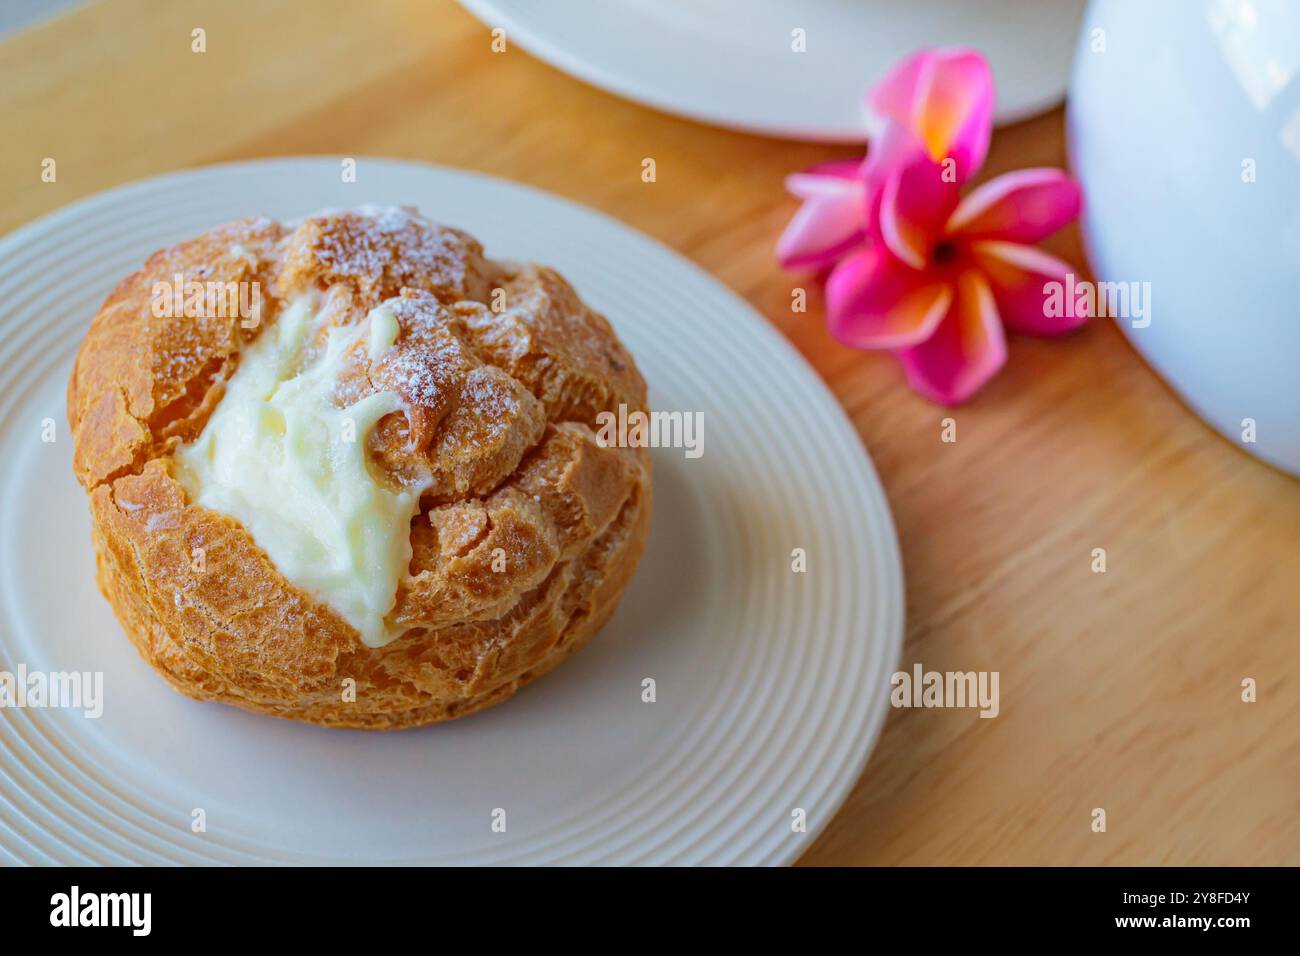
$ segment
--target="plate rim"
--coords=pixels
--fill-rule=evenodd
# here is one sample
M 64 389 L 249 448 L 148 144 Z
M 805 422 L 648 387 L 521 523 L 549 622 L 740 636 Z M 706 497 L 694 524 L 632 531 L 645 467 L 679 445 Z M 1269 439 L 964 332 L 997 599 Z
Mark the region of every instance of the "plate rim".
M 585 58 L 572 44 L 558 41 L 556 36 L 539 28 L 537 18 L 527 16 L 530 7 L 520 5 L 513 0 L 458 0 L 460 5 L 486 26 L 502 26 L 513 40 L 539 60 L 593 87 L 666 114 L 705 125 L 763 137 L 830 144 L 864 144 L 875 129 L 873 119 L 864 107 L 860 120 L 852 124 L 827 120 L 810 122 L 730 116 L 715 108 L 688 102 L 663 94 L 646 80 L 635 75 L 614 73 L 602 63 Z M 994 121 L 996 126 L 1012 125 L 1044 114 L 1062 103 L 1068 89 L 1070 70 L 1066 67 L 1050 90 L 1025 97 L 1014 108 L 995 102 Z

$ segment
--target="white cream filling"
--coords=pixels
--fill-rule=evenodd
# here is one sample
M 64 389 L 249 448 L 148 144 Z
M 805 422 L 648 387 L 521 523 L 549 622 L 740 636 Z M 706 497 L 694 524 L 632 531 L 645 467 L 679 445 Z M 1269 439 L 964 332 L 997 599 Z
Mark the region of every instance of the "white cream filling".
M 304 365 L 304 352 L 319 328 L 316 296 L 304 296 L 288 304 L 275 323 L 245 349 L 222 398 L 197 440 L 177 451 L 178 477 L 195 503 L 239 520 L 287 579 L 327 604 L 358 630 L 365 645 L 379 648 L 401 635 L 384 621 L 395 605 L 397 584 L 412 558 L 408 524 L 419 508 L 419 488 L 395 489 L 372 472 L 366 438 L 382 416 L 405 408 L 396 392 L 375 393 L 346 408 L 337 408 L 332 399 L 346 350 L 365 336 L 366 352 L 373 361 L 395 342 L 400 328 L 391 310 L 381 305 L 354 329 L 330 329 L 325 350 Z

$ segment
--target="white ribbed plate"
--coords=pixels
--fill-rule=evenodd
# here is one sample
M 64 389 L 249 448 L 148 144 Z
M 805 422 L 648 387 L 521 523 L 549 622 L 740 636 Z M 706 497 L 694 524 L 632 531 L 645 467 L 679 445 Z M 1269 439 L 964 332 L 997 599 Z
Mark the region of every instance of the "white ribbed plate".
M 796 860 L 854 785 L 882 723 L 903 629 L 902 581 L 896 541 L 882 489 L 852 427 L 815 374 L 743 301 L 676 254 L 609 218 L 544 193 L 475 174 L 408 163 L 362 159 L 356 184 L 343 184 L 333 159 L 296 159 L 206 168 L 142 182 L 92 198 L 24 227 L 0 242 L 0 670 L 103 671 L 105 704 L 100 720 L 57 709 L 0 710 L 0 861 L 120 863 L 782 863 Z M 672 448 L 655 451 L 655 516 L 647 554 L 615 618 L 587 649 L 508 703 L 452 724 L 393 734 L 325 730 L 262 717 L 177 695 L 137 657 L 95 587 L 86 501 L 71 472 L 63 393 L 72 355 L 104 295 L 151 252 L 233 218 L 261 213 L 283 218 L 367 202 L 417 204 L 429 217 L 468 229 L 497 257 L 529 258 L 555 265 L 615 326 L 649 379 L 653 407 L 705 413 L 704 456 L 691 461 Z M 808 573 L 791 573 L 791 550 L 807 551 Z M 806 810 L 808 832 L 792 833 L 792 809 Z M 640 700 L 645 677 L 657 681 L 657 703 Z M 41 442 L 42 420 L 57 421 L 57 441 Z M 192 812 L 202 808 L 207 832 L 191 832 Z M 491 830 L 495 809 L 505 809 L 506 832 Z

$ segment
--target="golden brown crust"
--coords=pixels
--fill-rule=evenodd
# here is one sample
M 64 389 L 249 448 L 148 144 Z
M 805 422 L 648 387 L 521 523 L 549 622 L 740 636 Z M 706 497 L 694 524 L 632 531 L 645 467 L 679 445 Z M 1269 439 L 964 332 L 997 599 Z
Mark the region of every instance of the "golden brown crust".
M 224 701 L 261 713 L 334 726 L 393 729 L 452 719 L 501 701 L 581 647 L 609 618 L 644 549 L 651 509 L 650 463 L 646 449 L 603 447 L 593 432 L 600 411 L 646 408 L 645 383 L 605 319 L 587 308 L 559 275 L 542 267 L 492 263 L 472 238 L 400 210 L 320 214 L 291 229 L 265 218 L 231 223 L 156 254 L 108 296 L 82 344 L 67 390 L 76 476 L 89 493 L 100 586 L 139 652 L 177 689 L 196 698 Z M 373 365 L 362 348 L 349 358 L 336 398 L 346 405 L 373 391 L 397 391 L 411 410 L 383 418 L 369 439 L 373 461 L 396 481 L 427 480 L 420 513 L 411 521 L 412 559 L 390 618 L 409 632 L 384 648 L 369 648 L 338 614 L 285 579 L 239 521 L 191 503 L 174 475 L 173 452 L 197 436 L 219 401 L 243 347 L 275 319 L 282 302 L 310 288 L 322 292 L 329 325 L 351 325 L 392 297 L 401 330 L 398 342 Z M 154 315 L 154 289 L 177 275 L 202 282 L 259 283 L 262 304 L 256 327 L 235 317 Z

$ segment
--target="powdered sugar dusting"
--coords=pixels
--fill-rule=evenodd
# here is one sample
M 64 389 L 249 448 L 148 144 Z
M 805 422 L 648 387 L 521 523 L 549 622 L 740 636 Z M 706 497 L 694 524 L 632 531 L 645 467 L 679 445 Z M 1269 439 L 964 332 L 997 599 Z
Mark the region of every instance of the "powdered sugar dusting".
M 431 407 L 446 399 L 446 391 L 471 362 L 463 343 L 450 328 L 448 312 L 431 296 L 417 294 L 388 300 L 385 304 L 397 318 L 407 346 L 393 350 L 382 364 L 383 380 L 414 404 Z
M 364 206 L 355 211 L 308 218 L 300 229 L 310 236 L 311 254 L 333 278 L 354 278 L 365 288 L 379 286 L 395 291 L 406 285 L 433 290 L 462 290 L 466 280 L 464 241 L 456 232 L 435 225 L 412 209 L 394 206 Z

